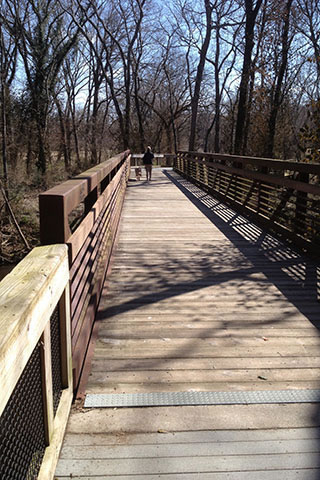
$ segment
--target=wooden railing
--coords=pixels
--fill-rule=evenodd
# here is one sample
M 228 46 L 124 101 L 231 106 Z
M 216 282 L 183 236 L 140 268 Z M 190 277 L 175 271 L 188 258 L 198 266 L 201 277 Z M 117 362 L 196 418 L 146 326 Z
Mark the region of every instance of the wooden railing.
M 12 478 L 47 480 L 53 477 L 73 396 L 72 382 L 69 301 L 69 273 L 67 248 L 64 244 L 36 248 L 5 277 L 0 284 L 0 383 L 1 387 L 0 402 L 0 479 L 14 479 Z
M 252 217 L 257 223 L 270 230 L 279 233 L 287 240 L 291 240 L 297 245 L 311 252 L 319 253 L 320 241 L 320 189 L 319 184 L 320 164 L 310 164 L 268 159 L 193 152 L 179 152 L 175 160 L 174 169 L 179 173 L 222 200 L 228 203 L 244 214 Z
M 154 156 L 153 165 L 155 166 L 168 167 L 172 167 L 174 162 L 175 154 L 169 154 L 165 153 L 163 154 L 159 153 L 155 153 Z M 134 166 L 140 166 L 143 164 L 142 159 L 144 154 L 132 154 L 131 159 L 131 165 Z
M 84 172 L 80 175 L 40 195 L 40 231 L 42 244 L 66 243 L 69 249 L 71 321 L 73 371 L 74 389 L 78 386 L 90 338 L 96 310 L 99 300 L 104 278 L 108 267 L 120 217 L 126 186 L 130 171 L 130 152 L 126 151 Z

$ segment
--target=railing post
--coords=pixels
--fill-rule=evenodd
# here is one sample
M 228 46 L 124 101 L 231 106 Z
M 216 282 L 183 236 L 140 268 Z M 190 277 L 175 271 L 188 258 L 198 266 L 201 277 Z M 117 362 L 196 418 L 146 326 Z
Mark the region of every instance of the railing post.
M 196 181 L 199 182 L 200 182 L 200 164 L 198 163 L 199 157 L 197 156 L 195 156 L 196 164 L 195 163 L 196 171 Z
M 84 202 L 85 208 L 85 214 L 87 214 L 91 209 L 96 202 L 98 198 L 98 187 L 95 187 L 86 197 Z
M 63 196 L 58 196 L 48 195 L 44 193 L 39 196 L 40 227 L 40 239 L 42 244 L 46 245 L 58 243 L 65 243 L 71 234 L 67 215 L 65 211 L 65 201 Z
M 71 337 L 71 329 L 70 306 L 70 287 L 68 282 L 59 303 L 59 310 L 61 342 L 61 375 L 62 387 L 65 388 L 72 387 L 72 360 Z
M 307 192 L 297 191 L 296 200 L 295 218 L 295 222 L 294 229 L 299 235 L 303 235 L 307 230 L 307 217 L 306 219 L 307 210 L 308 196 Z M 304 183 L 309 183 L 309 174 L 305 172 L 299 172 L 298 177 L 297 175 L 297 180 Z
M 207 186 L 209 189 L 209 182 L 208 167 L 207 165 L 203 165 L 204 178 L 204 182 Z M 202 159 L 205 161 L 206 161 L 206 158 Z
M 189 179 L 193 177 L 194 165 L 192 161 L 194 155 L 190 154 L 191 155 L 185 154 L 186 168 L 186 172 L 189 178 Z M 196 181 L 196 178 L 195 179 Z
M 44 421 L 46 440 L 47 445 L 50 445 L 51 440 L 54 428 L 53 425 L 54 416 L 53 407 L 53 391 L 51 359 L 51 345 L 50 324 L 50 320 L 46 326 L 41 337 L 41 347 L 40 351 L 41 359 L 42 387 L 43 398 L 44 416 Z
M 257 182 L 258 186 L 257 185 L 258 190 L 257 194 L 258 198 L 257 205 L 257 212 L 259 215 L 261 211 L 262 201 L 263 194 L 265 194 L 267 203 L 269 202 L 269 199 L 267 197 L 267 193 L 265 189 L 264 190 L 262 186 L 262 182 L 261 180 Z M 263 166 L 258 170 L 263 174 L 268 174 L 268 168 L 267 166 Z

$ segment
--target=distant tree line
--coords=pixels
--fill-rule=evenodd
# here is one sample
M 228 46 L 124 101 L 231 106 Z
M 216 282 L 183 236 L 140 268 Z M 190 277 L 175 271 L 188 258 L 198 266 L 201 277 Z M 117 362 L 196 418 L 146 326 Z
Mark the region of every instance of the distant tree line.
M 5 185 L 19 171 L 27 175 L 45 176 L 50 165 L 63 164 L 66 171 L 71 173 L 97 163 L 113 152 L 129 148 L 134 152 L 142 152 L 149 143 L 155 151 L 172 152 L 182 149 L 316 161 L 320 159 L 320 6 L 319 0 L 148 0 L 1 0 L 0 19 L 1 129 L 2 178 Z

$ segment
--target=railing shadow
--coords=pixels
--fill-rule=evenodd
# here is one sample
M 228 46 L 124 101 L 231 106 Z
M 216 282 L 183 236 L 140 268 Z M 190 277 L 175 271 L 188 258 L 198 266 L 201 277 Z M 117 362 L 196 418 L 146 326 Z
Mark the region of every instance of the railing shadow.
M 318 264 L 261 230 L 242 216 L 174 173 L 166 172 L 168 180 L 174 183 L 190 200 L 220 231 L 229 241 L 229 246 L 219 244 L 219 240 L 209 238 L 203 243 L 194 245 L 185 235 L 181 248 L 168 237 L 165 250 L 155 239 L 150 245 L 150 252 L 143 242 L 139 246 L 138 234 L 132 233 L 132 252 L 127 243 L 123 248 L 120 241 L 118 248 L 119 255 L 128 256 L 128 263 L 114 267 L 124 273 L 111 279 L 112 285 L 106 285 L 99 311 L 98 320 L 106 320 L 105 326 L 101 327 L 99 342 L 109 344 L 111 349 L 121 344 L 121 339 L 128 338 L 117 322 L 128 313 L 138 312 L 145 323 L 138 321 L 140 332 L 151 322 L 156 323 L 156 319 L 148 316 L 149 306 L 162 301 L 162 312 L 170 315 L 170 300 L 174 299 L 179 306 L 179 297 L 183 294 L 194 306 L 188 311 L 178 307 L 172 310 L 173 314 L 187 317 L 184 321 L 196 328 L 205 317 L 210 323 L 203 322 L 194 337 L 187 338 L 172 354 L 169 349 L 152 353 L 146 368 L 166 372 L 169 362 L 180 358 L 182 362 L 193 356 L 198 360 L 199 339 L 207 340 L 213 351 L 222 337 L 229 345 L 247 345 L 246 350 L 250 352 L 251 346 L 245 328 L 257 328 L 256 342 L 262 350 L 267 344 L 260 336 L 265 328 L 276 326 L 280 318 L 286 329 L 300 312 L 318 328 L 320 308 L 318 301 L 319 268 Z M 246 303 L 239 304 L 239 312 L 215 309 L 213 300 L 211 313 L 204 314 L 200 303 L 207 298 L 205 288 L 212 286 L 217 287 L 216 297 L 231 295 L 230 283 L 243 297 Z M 118 415 L 125 420 L 124 430 L 132 434 L 138 423 L 137 419 L 141 421 L 141 432 L 147 423 L 148 431 L 155 431 L 158 419 L 142 408 L 121 412 L 112 412 L 108 420 L 113 422 L 113 415 Z M 134 350 L 131 358 L 122 357 L 121 347 L 117 356 L 117 362 L 122 358 L 121 369 L 126 371 L 143 369 Z M 269 381 L 248 382 L 248 389 L 270 389 Z M 281 295 L 290 301 L 294 307 L 283 306 L 278 317 L 274 304 L 281 305 Z M 199 425 L 199 409 L 191 407 L 195 425 Z M 261 298 L 261 290 L 254 291 L 251 286 L 255 282 L 264 288 L 265 295 Z M 161 185 L 166 183 L 155 181 L 149 185 L 156 188 L 161 198 Z M 315 406 L 313 425 L 318 425 L 318 410 Z M 157 333 L 148 337 L 148 331 L 145 338 L 160 338 Z M 106 413 L 101 412 L 99 418 L 103 423 Z M 145 188 L 145 184 L 137 182 L 134 186 Z M 93 433 L 101 427 L 93 425 Z M 273 309 L 270 314 L 266 313 L 270 305 Z M 212 318 L 218 327 L 212 328 Z M 160 328 L 167 329 L 162 323 Z M 236 333 L 229 331 L 237 328 Z M 139 270 L 139 265 L 143 265 L 143 269 Z M 259 357 L 255 349 L 255 358 Z M 297 355 L 297 362 L 302 358 Z M 123 444 L 127 441 L 124 435 Z M 162 344 L 166 345 L 165 337 Z M 281 352 L 278 357 L 281 362 Z
M 190 183 L 175 174 L 166 172 L 167 177 L 180 188 L 183 192 L 215 225 L 230 241 L 230 250 L 208 241 L 194 255 L 187 259 L 180 257 L 175 248 L 168 245 L 165 259 L 159 260 L 159 265 L 168 267 L 163 273 L 156 268 L 152 271 L 152 261 L 148 273 L 136 278 L 134 283 L 126 287 L 127 300 L 123 296 L 115 298 L 113 289 L 111 307 L 109 293 L 105 298 L 104 307 L 100 307 L 99 318 L 108 318 L 141 308 L 188 293 L 197 292 L 197 300 L 200 304 L 203 297 L 202 289 L 206 286 L 218 285 L 217 295 L 223 294 L 224 283 L 236 281 L 240 292 L 246 300 L 247 305 L 241 305 L 242 315 L 235 315 L 232 321 L 232 327 L 239 329 L 243 327 L 262 328 L 271 327 L 278 323 L 278 317 L 273 311 L 269 316 L 264 313 L 263 318 L 259 318 L 259 311 L 269 304 L 266 296 L 260 298 L 252 289 L 252 276 L 260 275 L 256 281 L 264 287 L 267 296 L 270 284 L 275 286 L 302 314 L 318 327 L 319 321 L 320 306 L 317 301 L 318 289 L 318 265 L 281 243 L 270 235 L 265 233 L 253 224 Z M 213 309 L 212 313 L 220 322 L 222 335 L 228 336 L 227 328 L 231 324 L 224 320 L 226 315 Z M 293 309 L 284 306 L 281 311 L 281 322 L 289 322 L 293 315 Z M 192 352 L 192 340 L 188 346 L 176 352 L 177 356 L 185 357 Z M 147 262 L 145 251 L 140 251 L 135 248 L 138 262 Z M 213 338 L 213 332 L 209 328 L 200 332 L 203 338 Z M 186 273 L 183 281 L 175 278 L 174 271 Z M 198 316 L 194 316 L 193 322 L 201 319 L 201 310 Z M 237 332 L 238 337 L 244 337 L 246 333 Z M 161 363 L 161 358 L 156 358 L 155 363 Z M 118 287 L 123 294 L 123 284 Z M 215 262 L 210 261 L 214 254 Z M 151 249 L 156 251 L 156 244 Z M 277 295 L 272 290 L 271 295 Z M 169 248 L 173 248 L 172 255 Z M 168 275 L 168 271 L 174 274 Z M 232 251 L 235 246 L 236 252 Z M 157 267 L 157 262 L 153 266 Z
M 225 236 L 255 265 L 308 320 L 319 330 L 320 324 L 320 260 L 305 255 L 292 246 L 282 242 L 270 234 L 264 231 L 249 220 L 182 177 L 173 172 L 163 171 L 166 175 L 182 192 Z M 320 412 L 319 403 L 313 410 L 311 420 L 314 425 L 318 425 Z M 320 479 L 320 474 L 314 472 L 314 479 Z M 260 260 L 262 255 L 265 260 L 265 264 L 261 265 Z M 297 296 L 297 288 L 302 292 L 301 296 Z
M 320 327 L 320 260 L 313 259 L 301 253 L 293 247 L 282 242 L 224 204 L 185 179 L 173 173 L 165 172 L 167 176 L 186 196 L 239 250 L 250 262 L 259 269 L 304 316 L 309 319 L 312 324 L 318 328 Z M 303 295 L 297 297 L 297 286 Z M 266 263 L 261 266 L 261 255 Z

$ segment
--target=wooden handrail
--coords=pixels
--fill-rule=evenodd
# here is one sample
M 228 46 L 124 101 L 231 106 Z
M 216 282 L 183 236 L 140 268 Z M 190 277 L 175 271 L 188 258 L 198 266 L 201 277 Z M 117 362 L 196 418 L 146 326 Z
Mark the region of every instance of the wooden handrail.
M 110 183 L 111 179 L 110 176 L 114 173 L 115 169 L 121 165 L 130 155 L 130 151 L 126 151 L 100 164 L 95 166 L 73 178 L 39 195 L 40 223 L 40 238 L 42 244 L 66 243 L 72 234 L 68 217 L 71 212 L 81 204 L 87 202 L 86 208 L 87 212 L 93 204 L 89 206 L 90 196 L 94 196 L 95 201 L 103 190 L 104 182 Z
M 32 418 L 38 418 L 43 432 L 45 449 L 41 467 L 37 477 L 39 480 L 52 479 L 71 405 L 73 392 L 72 386 L 71 345 L 69 303 L 69 273 L 67 247 L 63 245 L 53 245 L 46 247 L 39 247 L 30 252 L 0 283 L 0 383 L 1 387 L 0 406 L 1 431 L 8 423 L 14 431 L 15 419 L 24 418 L 24 423 L 28 425 L 25 433 L 19 431 L 4 440 L 7 444 L 0 446 L 2 452 L 5 446 L 7 452 L 13 451 L 13 457 L 6 467 L 6 478 L 14 477 L 15 461 L 19 462 L 19 454 L 23 451 L 24 458 L 21 464 L 26 462 L 26 451 L 29 452 L 31 468 L 38 451 L 32 451 L 33 445 L 27 434 L 33 429 Z M 25 406 L 22 400 L 17 403 L 16 397 L 21 381 L 23 386 L 32 390 L 24 395 L 33 395 L 38 404 L 43 402 L 43 417 L 30 400 Z M 59 368 L 53 364 L 51 355 L 53 343 L 57 345 L 60 353 Z M 30 359 L 37 355 L 42 368 L 30 373 Z M 31 376 L 34 382 L 43 385 L 38 394 L 33 392 L 37 390 L 24 379 Z M 50 333 L 56 328 L 60 335 L 53 339 Z M 53 382 L 53 368 L 59 378 Z M 38 401 L 36 395 L 41 395 Z
M 116 235 L 127 182 L 129 177 L 131 155 L 129 150 L 118 155 L 43 193 L 39 196 L 40 212 L 40 235 L 42 244 L 63 243 L 68 244 L 70 275 L 71 313 L 74 389 L 78 387 L 95 317 L 95 313 L 99 300 L 105 274 L 108 267 Z M 76 211 L 76 219 L 72 220 L 69 215 Z
M 244 165 L 250 165 L 258 167 L 267 167 L 273 170 L 286 170 L 320 175 L 320 164 L 314 164 L 298 162 L 291 160 L 286 160 L 272 159 L 260 157 L 254 157 L 233 155 L 202 152 L 197 152 L 179 151 L 177 155 L 188 156 L 191 158 L 197 158 L 218 163 L 218 161 L 223 162 L 228 161 L 234 163 L 240 163 Z
M 192 162 L 200 164 L 205 165 L 210 168 L 215 168 L 218 170 L 230 173 L 235 175 L 244 176 L 249 179 L 256 180 L 263 182 L 271 182 L 276 185 L 283 186 L 308 193 L 312 193 L 316 195 L 320 195 L 320 189 L 319 185 L 308 184 L 289 178 L 275 174 L 267 173 L 260 173 L 257 171 L 246 170 L 214 162 L 205 161 L 197 158 L 192 160 Z M 294 171 L 301 172 L 301 169 L 298 168 Z M 260 163 L 255 165 L 261 165 L 265 166 L 265 164 Z M 281 168 L 283 172 L 288 169 Z M 276 166 L 281 170 L 280 169 L 279 165 Z M 238 160 L 234 160 L 235 162 Z M 277 169 L 274 170 L 278 171 Z
M 257 223 L 274 232 L 280 233 L 282 237 L 311 252 L 318 253 L 320 242 L 320 188 L 319 184 L 320 164 L 309 164 L 290 161 L 197 152 L 188 152 L 180 151 L 177 156 L 174 166 L 175 170 L 214 195 L 233 206 L 241 213 L 251 216 Z

